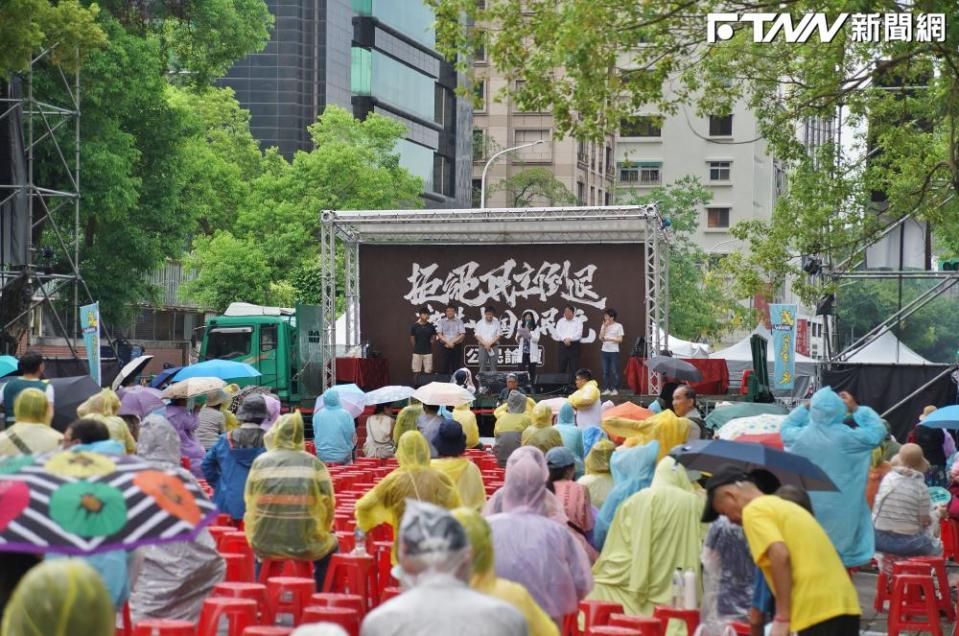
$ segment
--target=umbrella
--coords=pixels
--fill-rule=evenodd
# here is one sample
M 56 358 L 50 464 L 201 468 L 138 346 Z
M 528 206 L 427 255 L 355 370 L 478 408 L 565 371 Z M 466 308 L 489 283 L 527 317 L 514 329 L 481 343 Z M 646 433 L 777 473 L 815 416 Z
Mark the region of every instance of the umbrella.
M 162 389 L 170 382 L 173 375 L 179 371 L 182 367 L 171 367 L 164 370 L 157 374 L 149 384 L 150 388 L 155 388 Z
M 204 377 L 213 377 L 225 380 L 260 377 L 261 373 L 255 368 L 249 364 L 227 360 L 213 359 L 191 365 L 180 369 L 173 377 L 174 382 L 190 378 Z
M 77 419 L 76 409 L 90 397 L 100 392 L 101 388 L 89 375 L 51 379 L 50 383 L 54 390 L 54 416 L 52 422 L 52 427 L 61 432 L 65 431 L 68 425 Z
M 564 397 L 555 397 L 539 401 L 538 404 L 544 404 L 548 406 L 552 411 L 553 415 L 557 415 L 561 409 L 564 404 L 568 403 L 568 399 Z
M 431 382 L 416 390 L 413 394 L 414 398 L 425 404 L 441 406 L 449 406 L 453 407 L 474 401 L 475 396 L 467 390 L 453 383 Z
M 946 429 L 959 429 L 959 405 L 952 405 L 944 407 L 938 409 L 926 417 L 921 423 L 921 425 L 930 427 Z
M 765 445 L 771 448 L 777 449 L 781 451 L 784 450 L 784 445 L 780 433 L 767 433 L 765 434 L 745 434 L 738 437 L 735 441 L 745 443 L 756 443 Z
M 131 383 L 143 370 L 153 358 L 155 356 L 149 355 L 145 355 L 135 358 L 125 365 L 117 374 L 112 383 L 111 388 L 115 391 L 120 387 Z
M 16 357 L 8 355 L 2 355 L 0 358 L 0 377 L 2 377 L 16 372 L 19 367 L 19 363 Z
M 0 462 L 0 551 L 76 554 L 87 555 L 112 550 L 130 550 L 142 545 L 191 540 L 216 516 L 217 510 L 195 482 L 183 479 L 176 471 L 161 471 L 136 456 L 115 456 L 85 451 L 57 451 L 49 454 L 10 457 Z
M 406 400 L 413 395 L 414 389 L 407 386 L 392 385 L 382 387 L 366 393 L 366 405 L 372 405 L 397 402 L 402 400 Z
M 762 414 L 776 414 L 785 415 L 789 413 L 783 405 L 768 403 L 742 402 L 729 406 L 721 407 L 714 410 L 706 417 L 705 422 L 708 428 L 715 430 L 720 428 L 728 422 L 733 419 Z
M 651 411 L 631 402 L 625 402 L 602 413 L 602 419 L 615 418 L 620 418 L 638 421 L 644 420 L 655 414 Z
M 330 389 L 337 393 L 340 400 L 341 405 L 353 418 L 357 418 L 365 410 L 366 404 L 366 394 L 355 384 L 351 383 L 349 384 L 335 385 Z M 317 397 L 314 408 L 314 412 L 319 412 L 324 408 L 323 395 Z
M 744 443 L 725 440 L 699 440 L 675 448 L 671 453 L 677 461 L 688 468 L 711 473 L 726 464 L 732 464 L 746 471 L 760 468 L 768 470 L 776 476 L 783 485 L 794 485 L 806 490 L 833 491 L 838 490 L 826 473 L 807 458 L 788 452 L 775 450 L 764 445 L 755 443 Z
M 121 406 L 118 414 L 122 416 L 125 415 L 133 415 L 142 420 L 150 413 L 165 406 L 161 398 L 162 394 L 160 390 L 152 388 L 139 386 L 135 386 L 125 389 L 121 398 Z
M 733 440 L 745 435 L 760 435 L 773 433 L 778 434 L 781 428 L 782 423 L 787 416 L 776 414 L 760 414 L 730 420 L 717 431 L 716 438 L 727 440 Z
M 647 362 L 647 366 L 650 370 L 676 380 L 697 382 L 703 380 L 702 372 L 690 363 L 680 359 L 666 356 L 657 356 L 650 358 Z
M 226 382 L 220 378 L 212 377 L 195 377 L 176 382 L 170 385 L 162 392 L 161 397 L 165 399 L 188 398 L 195 397 L 226 386 Z

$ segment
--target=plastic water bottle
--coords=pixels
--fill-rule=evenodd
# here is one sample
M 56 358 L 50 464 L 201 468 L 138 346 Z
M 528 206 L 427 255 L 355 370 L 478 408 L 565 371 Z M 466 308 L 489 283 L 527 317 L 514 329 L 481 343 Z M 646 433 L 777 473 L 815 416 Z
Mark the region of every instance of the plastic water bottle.
M 366 544 L 366 534 L 358 526 L 354 532 L 355 548 L 354 546 L 353 554 L 360 555 L 367 555 Z
M 687 569 L 683 575 L 683 608 L 689 610 L 694 609 L 698 609 L 697 596 L 697 587 L 696 574 L 692 569 Z
M 672 582 L 672 607 L 678 609 L 683 607 L 684 599 L 684 581 L 682 568 L 677 567 L 673 575 Z

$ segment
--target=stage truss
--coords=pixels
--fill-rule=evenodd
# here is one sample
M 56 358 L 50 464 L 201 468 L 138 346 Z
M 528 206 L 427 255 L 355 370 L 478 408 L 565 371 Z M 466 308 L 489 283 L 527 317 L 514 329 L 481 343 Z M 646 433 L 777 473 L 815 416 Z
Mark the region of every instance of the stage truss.
M 346 275 L 342 288 L 346 306 L 346 345 L 352 349 L 361 343 L 359 280 L 359 248 L 360 244 L 443 245 L 489 244 L 502 245 L 554 244 L 635 244 L 644 251 L 646 325 L 645 337 L 649 354 L 654 355 L 667 348 L 669 328 L 669 229 L 655 204 L 625 206 L 427 210 L 323 211 L 321 217 L 321 304 L 323 312 L 323 333 L 321 347 L 323 364 L 322 383 L 324 390 L 336 383 L 336 340 L 337 258 L 342 258 Z M 661 384 L 659 375 L 649 372 L 649 393 L 658 394 Z

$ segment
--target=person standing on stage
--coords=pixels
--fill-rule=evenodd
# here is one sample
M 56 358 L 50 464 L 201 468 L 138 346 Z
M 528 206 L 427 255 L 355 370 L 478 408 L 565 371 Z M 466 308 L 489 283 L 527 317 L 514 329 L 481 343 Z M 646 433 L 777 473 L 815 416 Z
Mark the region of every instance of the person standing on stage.
M 436 337 L 436 327 L 429 320 L 429 310 L 425 307 L 421 307 L 418 311 L 418 320 L 411 325 L 410 332 L 410 341 L 412 349 L 412 371 L 414 375 L 414 385 L 418 383 L 420 373 L 430 374 L 433 372 L 432 357 L 432 344 Z
M 540 337 L 540 330 L 535 315 L 532 311 L 527 310 L 523 312 L 521 320 L 516 332 L 516 339 L 520 347 L 522 367 L 527 371 L 530 385 L 535 382 L 535 369 L 542 362 L 540 350 L 538 344 Z
M 583 331 L 583 323 L 575 318 L 575 308 L 570 304 L 564 306 L 563 317 L 558 320 L 555 326 L 555 338 L 560 342 L 558 354 L 558 373 L 569 373 L 568 385 L 573 385 L 575 375 L 580 363 L 580 343 Z
M 492 305 L 483 308 L 484 316 L 474 327 L 474 334 L 479 345 L 478 373 L 488 372 L 496 372 L 498 349 L 497 344 L 501 336 L 501 328 L 499 320 L 495 318 L 495 309 Z
M 619 352 L 620 344 L 623 340 L 625 333 L 622 325 L 616 321 L 617 315 L 616 309 L 606 307 L 603 314 L 603 323 L 600 331 L 599 338 L 602 344 L 601 349 L 603 376 L 603 395 L 617 395 L 619 382 Z
M 445 315 L 440 318 L 437 324 L 437 338 L 441 346 L 437 372 L 452 376 L 463 363 L 463 342 L 465 338 L 465 327 L 463 322 L 457 315 L 457 308 L 452 305 L 448 305 L 445 310 Z

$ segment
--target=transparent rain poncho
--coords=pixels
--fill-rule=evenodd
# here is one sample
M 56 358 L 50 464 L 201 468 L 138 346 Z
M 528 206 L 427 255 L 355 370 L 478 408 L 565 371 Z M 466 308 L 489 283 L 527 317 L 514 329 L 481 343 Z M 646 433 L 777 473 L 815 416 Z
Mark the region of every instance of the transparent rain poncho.
M 610 472 L 610 459 L 617 446 L 608 440 L 600 440 L 590 450 L 584 463 L 586 474 L 577 481 L 589 490 L 592 504 L 601 508 L 613 487 L 613 479 Z
M 701 613 L 702 636 L 725 636 L 725 626 L 732 621 L 748 622 L 752 601 L 752 597 L 757 569 L 752 559 L 743 529 L 722 516 L 711 524 L 707 532 L 701 559 L 703 567 L 703 597 Z
M 126 453 L 131 454 L 136 453 L 136 443 L 126 423 L 118 415 L 121 405 L 120 399 L 115 392 L 109 389 L 105 389 L 90 397 L 77 408 L 78 417 L 98 416 L 107 425 L 111 439 L 123 445 Z
M 283 415 L 266 435 L 265 441 L 268 451 L 255 460 L 248 475 L 245 492 L 246 513 L 244 517 L 245 531 L 251 546 L 259 558 L 306 560 L 316 560 L 329 554 L 336 546 L 337 540 L 331 529 L 335 507 L 332 485 L 328 471 L 322 461 L 304 451 L 304 427 L 300 412 Z

